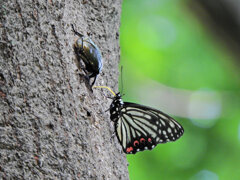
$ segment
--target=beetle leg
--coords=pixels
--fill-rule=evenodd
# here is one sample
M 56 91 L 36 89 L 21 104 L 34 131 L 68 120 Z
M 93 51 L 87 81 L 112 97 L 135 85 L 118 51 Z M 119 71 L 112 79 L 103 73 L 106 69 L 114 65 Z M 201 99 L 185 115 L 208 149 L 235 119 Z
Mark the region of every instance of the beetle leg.
M 80 52 L 81 50 L 84 55 L 83 41 L 83 38 L 81 37 L 82 44 L 81 45 Z
M 91 85 L 91 88 L 93 86 L 96 80 L 97 76 L 95 76 L 93 81 Z
M 89 79 L 94 78 L 93 82 L 91 84 L 91 88 L 93 86 L 96 80 L 97 76 L 97 74 L 95 73 L 93 73 L 89 75 Z
M 87 72 L 86 68 L 82 68 L 82 70 L 86 73 L 84 74 L 88 74 L 88 70 Z M 91 78 L 87 75 L 87 76 L 89 79 Z

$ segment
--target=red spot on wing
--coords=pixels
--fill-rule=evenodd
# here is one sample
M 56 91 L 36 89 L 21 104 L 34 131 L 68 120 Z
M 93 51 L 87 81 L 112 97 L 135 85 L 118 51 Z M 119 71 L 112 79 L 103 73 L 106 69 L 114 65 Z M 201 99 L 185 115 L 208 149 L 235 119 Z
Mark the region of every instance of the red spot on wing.
M 134 146 L 138 146 L 139 145 L 139 141 L 135 140 L 133 144 Z
M 132 147 L 128 147 L 126 150 L 127 153 L 129 153 L 133 151 L 133 148 Z
M 150 138 L 148 138 L 148 142 L 152 142 L 152 139 Z
M 146 140 L 143 138 L 141 138 L 140 141 L 140 143 L 144 143 Z

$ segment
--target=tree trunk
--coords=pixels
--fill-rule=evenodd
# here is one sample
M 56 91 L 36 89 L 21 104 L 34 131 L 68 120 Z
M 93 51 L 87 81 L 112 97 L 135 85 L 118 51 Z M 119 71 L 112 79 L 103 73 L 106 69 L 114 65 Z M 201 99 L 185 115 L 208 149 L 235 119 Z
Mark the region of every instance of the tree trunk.
M 89 1 L 79 0 L 75 1 L 33 0 L 20 0 L 8 1 L 1 2 L 0 17 L 0 46 L 1 50 L 0 57 L 0 179 L 16 178 L 21 179 L 128 179 L 127 161 L 115 136 L 111 138 L 114 131 L 113 124 L 110 120 L 109 115 L 105 110 L 109 108 L 111 101 L 105 98 L 110 95 L 106 90 L 94 89 L 93 94 L 82 81 L 77 71 L 77 67 L 74 62 L 75 56 L 72 46 L 76 37 L 71 30 L 71 23 L 75 25 L 76 29 L 85 35 L 89 35 L 102 52 L 103 60 L 103 71 L 98 77 L 96 84 L 111 86 L 116 92 L 118 88 L 118 64 L 120 55 L 119 40 L 119 31 L 121 7 L 121 0 L 95 0 Z

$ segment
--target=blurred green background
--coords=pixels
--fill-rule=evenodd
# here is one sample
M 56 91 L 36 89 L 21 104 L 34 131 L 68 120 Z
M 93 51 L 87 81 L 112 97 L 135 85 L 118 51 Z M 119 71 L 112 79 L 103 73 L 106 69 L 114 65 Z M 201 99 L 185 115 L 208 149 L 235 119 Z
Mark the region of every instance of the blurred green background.
M 123 65 L 123 97 L 124 101 L 134 102 L 157 108 L 171 115 L 181 123 L 185 130 L 184 135 L 177 141 L 173 143 L 161 144 L 151 151 L 140 152 L 135 155 L 128 155 L 130 179 L 144 180 L 167 179 L 215 180 L 220 179 L 240 179 L 240 95 L 240 74 L 239 67 L 236 63 L 236 57 L 226 47 L 223 42 L 218 40 L 204 23 L 196 16 L 188 5 L 188 1 L 172 0 L 123 0 L 120 34 L 121 56 L 121 65 Z M 122 91 L 121 84 L 118 88 Z

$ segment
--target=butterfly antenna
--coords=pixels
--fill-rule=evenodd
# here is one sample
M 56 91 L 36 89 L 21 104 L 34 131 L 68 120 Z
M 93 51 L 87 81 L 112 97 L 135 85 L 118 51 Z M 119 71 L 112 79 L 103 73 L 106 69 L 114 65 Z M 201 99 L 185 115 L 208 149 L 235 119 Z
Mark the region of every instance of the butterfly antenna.
M 121 91 L 119 92 L 123 93 L 123 66 L 121 66 Z
M 103 88 L 108 89 L 115 97 L 116 95 L 109 87 L 105 86 L 93 86 L 93 88 Z

